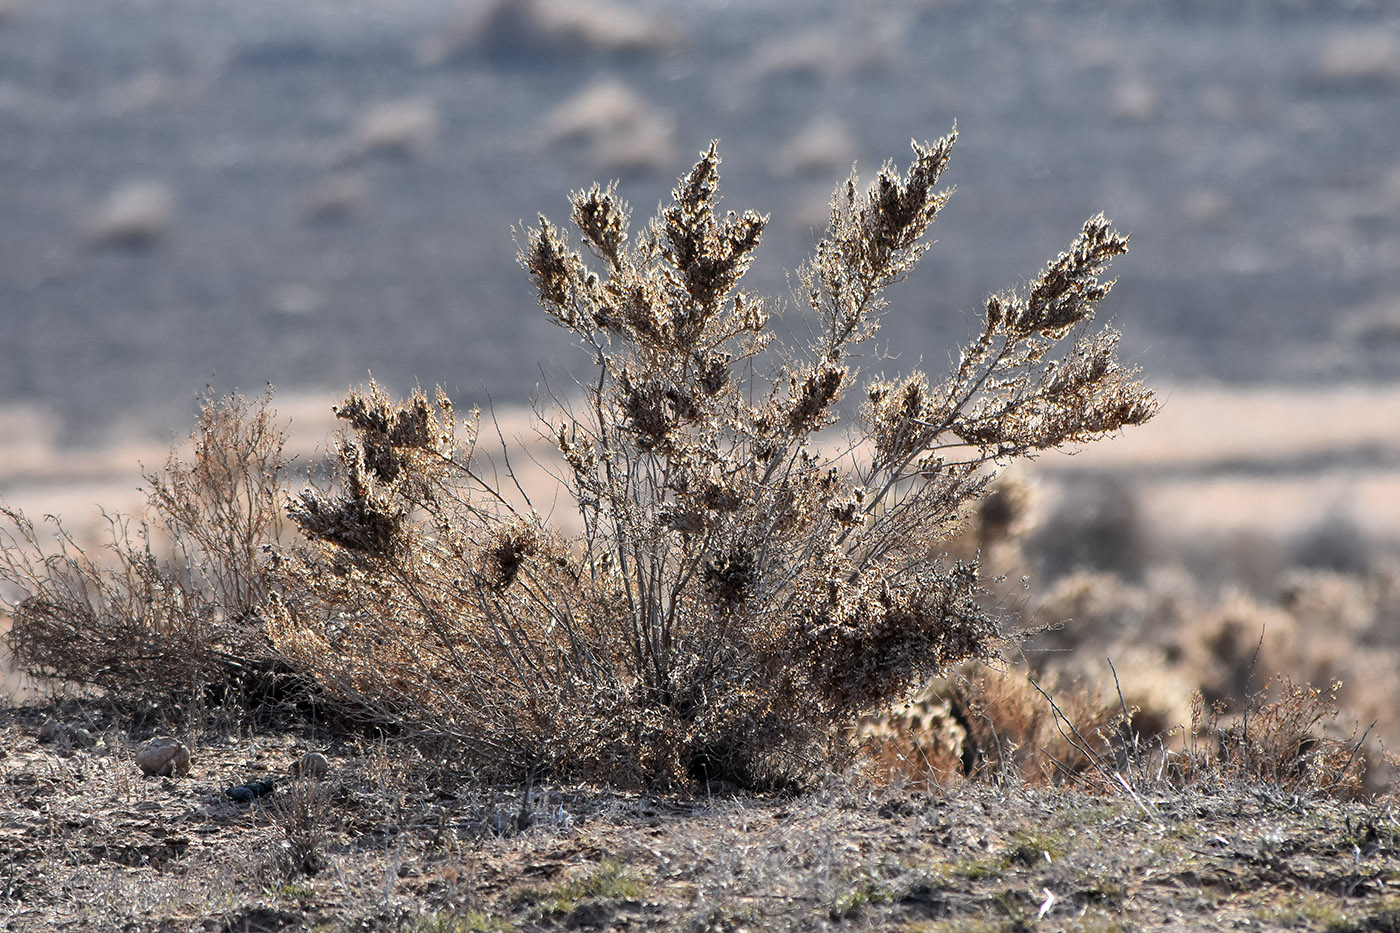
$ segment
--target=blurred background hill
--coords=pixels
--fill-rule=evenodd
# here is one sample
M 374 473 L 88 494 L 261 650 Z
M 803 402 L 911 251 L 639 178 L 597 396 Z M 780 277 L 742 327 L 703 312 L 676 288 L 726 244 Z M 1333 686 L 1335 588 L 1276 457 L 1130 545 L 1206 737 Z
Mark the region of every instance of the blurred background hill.
M 258 0 L 214 5 L 186 0 L 5 0 L 0 30 L 0 401 L 57 416 L 67 439 L 187 425 L 199 387 L 338 391 L 371 373 L 396 390 L 441 383 L 462 401 L 525 401 L 541 375 L 584 365 L 539 313 L 514 259 L 513 226 L 542 212 L 561 219 L 567 190 L 614 178 L 644 218 L 712 136 L 722 139 L 728 204 L 772 213 L 757 283 L 778 294 L 823 227 L 827 197 L 856 162 L 867 179 L 884 159 L 907 160 L 909 138 L 963 133 L 947 178 L 959 190 L 934 231 L 940 241 L 897 299 L 884 336 L 903 369 L 923 360 L 934 369 L 971 330 L 986 293 L 1030 278 L 1099 209 L 1133 235 L 1133 253 L 1114 267 L 1123 280 L 1106 310 L 1128 337 L 1128 356 L 1159 382 L 1307 383 L 1400 377 L 1400 15 L 1392 4 L 1266 0 L 1243 3 L 928 2 L 548 0 Z

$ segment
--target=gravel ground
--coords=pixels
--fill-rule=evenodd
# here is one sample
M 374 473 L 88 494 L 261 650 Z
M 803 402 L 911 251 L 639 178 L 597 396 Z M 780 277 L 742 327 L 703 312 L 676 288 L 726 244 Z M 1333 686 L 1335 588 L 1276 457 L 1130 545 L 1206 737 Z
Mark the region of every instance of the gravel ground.
M 1400 930 L 1400 816 L 1391 800 L 1345 802 L 1240 784 L 1172 790 L 1142 784 L 1131 796 L 976 782 L 918 792 L 839 779 L 801 796 L 754 797 L 712 790 L 698 796 L 636 796 L 585 786 L 536 786 L 522 820 L 523 788 L 482 786 L 380 743 L 356 742 L 318 730 L 253 730 L 243 724 L 184 736 L 194 751 L 191 772 L 179 778 L 144 777 L 132 760 L 148 731 L 103 704 L 66 702 L 0 711 L 0 925 L 7 930 L 734 930 Z M 287 767 L 310 749 L 323 749 L 331 767 L 319 782 L 291 776 Z M 248 805 L 228 799 L 228 787 L 269 778 L 279 787 Z

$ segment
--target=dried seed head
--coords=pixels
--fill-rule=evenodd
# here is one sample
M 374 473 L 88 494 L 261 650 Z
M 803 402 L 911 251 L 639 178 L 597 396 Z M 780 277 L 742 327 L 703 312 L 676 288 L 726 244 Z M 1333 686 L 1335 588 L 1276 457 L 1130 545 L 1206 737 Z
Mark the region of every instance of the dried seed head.
M 873 436 L 879 463 L 887 464 L 899 463 L 917 451 L 926 440 L 927 432 L 925 425 L 931 404 L 929 387 L 924 374 L 916 372 L 898 382 L 883 381 L 873 384 L 868 391 L 868 402 L 864 411 L 865 420 Z
M 731 356 L 725 352 L 696 353 L 696 366 L 697 382 L 705 395 L 711 397 L 718 396 L 729 385 Z
M 603 188 L 595 184 L 585 192 L 576 192 L 571 198 L 573 206 L 572 220 L 599 255 L 615 269 L 622 265 L 624 248 L 628 235 L 627 230 L 630 214 L 627 204 L 616 197 L 616 182 Z
M 637 382 L 630 372 L 624 369 L 618 375 L 618 407 L 625 417 L 625 424 L 635 438 L 639 447 L 644 450 L 653 450 L 663 443 L 672 429 L 672 419 L 668 416 L 666 388 L 655 379 L 644 378 Z
M 576 251 L 570 249 L 562 232 L 541 215 L 539 219 L 540 228 L 528 231 L 527 247 L 520 252 L 519 261 L 530 275 L 538 290 L 540 303 L 552 317 L 565 326 L 572 327 L 576 324 L 577 318 L 570 299 L 582 262 Z
M 530 523 L 514 522 L 496 533 L 489 544 L 482 551 L 479 567 L 480 576 L 488 587 L 498 592 L 503 591 L 514 583 L 525 561 L 540 551 L 543 545 L 543 539 L 539 529 Z
M 746 548 L 735 546 L 724 553 L 706 561 L 702 570 L 702 579 L 710 596 L 725 609 L 732 611 L 743 604 L 749 597 L 756 582 L 757 565 L 754 555 Z
M 828 410 L 840 398 L 841 390 L 847 371 L 845 367 L 824 361 L 800 376 L 792 375 L 787 423 L 787 431 L 793 435 L 802 435 L 822 427 Z

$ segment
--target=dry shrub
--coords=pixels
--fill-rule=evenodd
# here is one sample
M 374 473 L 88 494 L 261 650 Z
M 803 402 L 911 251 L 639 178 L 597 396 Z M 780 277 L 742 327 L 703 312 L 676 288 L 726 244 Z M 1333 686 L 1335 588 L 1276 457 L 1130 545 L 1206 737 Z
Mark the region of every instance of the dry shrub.
M 1282 674 L 1298 684 L 1337 684 L 1348 715 L 1364 724 L 1377 723 L 1376 737 L 1391 743 L 1397 733 L 1395 673 L 1400 656 L 1378 609 L 1382 596 L 1376 581 L 1323 571 L 1296 570 L 1284 575 L 1276 599 L 1267 601 L 1229 591 L 1216 605 L 1203 607 L 1196 616 L 1178 628 L 1179 665 L 1190 672 L 1209 705 L 1222 704 L 1229 713 L 1239 713 L 1248 700 L 1269 678 Z
M 490 0 L 466 7 L 446 30 L 424 42 L 419 55 L 426 64 L 438 64 L 459 59 L 473 52 L 500 55 L 574 57 L 595 54 L 656 54 L 676 47 L 681 36 L 660 17 L 626 5 L 596 0 Z
M 308 191 L 301 200 L 300 212 L 303 219 L 313 223 L 333 223 L 345 221 L 362 211 L 370 197 L 370 185 L 363 175 L 349 173 L 333 174 Z
M 1079 781 L 1113 760 L 1133 732 L 1153 728 L 1156 722 L 1134 707 L 1125 707 L 1119 697 L 1108 698 L 1078 682 L 1071 686 L 1053 674 L 1042 683 L 1024 670 L 981 666 L 963 671 L 958 677 L 936 680 L 896 711 L 864 720 L 857 731 L 880 774 L 918 785 L 939 784 L 966 778 L 1024 781 L 1041 785 Z M 1125 711 L 1130 721 L 1124 729 Z
M 1112 285 L 1099 276 L 1127 242 L 1099 216 L 1029 286 L 989 297 L 982 328 L 943 379 L 931 382 L 923 373 L 868 383 L 859 421 L 840 449 L 817 443 L 857 384 L 856 359 L 878 331 L 886 287 L 904 278 L 927 246 L 925 234 L 948 195 L 935 187 L 955 143 L 952 135 L 915 149 L 907 173 L 887 164 L 863 191 L 853 175 L 833 199 L 828 232 L 797 279 L 813 325 L 807 346 L 776 347 L 769 303 L 739 288 L 768 218 L 717 210 L 719 155 L 712 144 L 634 241 L 628 209 L 610 186 L 574 193 L 571 216 L 593 257 L 589 260 L 547 219 L 527 234 L 520 256 L 547 314 L 590 351 L 597 366 L 580 402 L 541 410 L 541 431 L 559 447 L 584 532 L 567 541 L 501 491 L 491 467 L 475 454 L 476 423 L 462 431 L 446 396 L 392 401 L 377 388 L 351 393 L 336 413 L 347 422 L 337 487 L 303 492 L 290 511 L 311 544 L 286 556 L 284 593 L 267 611 L 277 649 L 374 721 L 394 723 L 411 737 L 452 742 L 488 773 L 552 771 L 624 783 L 725 779 L 752 786 L 799 780 L 845 755 L 855 717 L 880 709 L 928 677 L 994 650 L 999 626 L 983 605 L 977 563 L 943 559 L 941 544 L 1005 462 L 1144 422 L 1156 409 L 1151 394 L 1116 359 L 1117 333 L 1089 330 L 1095 307 Z
M 1031 538 L 1029 549 L 1038 558 L 1045 578 L 1052 579 L 1078 571 L 1095 570 L 1115 573 L 1127 579 L 1140 579 L 1148 564 L 1149 538 L 1134 490 L 1118 480 L 1099 480 L 1068 491 L 1054 513 Z
M 1360 576 L 1369 572 L 1376 546 L 1364 529 L 1348 516 L 1339 515 L 1328 517 L 1298 532 L 1293 543 L 1292 560 L 1301 567 L 1348 573 Z
M 1280 573 L 1258 588 L 1271 596 L 1247 593 L 1233 585 L 1218 589 L 1213 575 L 1205 581 L 1177 566 L 1152 569 L 1139 584 L 1108 573 L 1076 573 L 1057 580 L 1043 599 L 1023 610 L 1023 623 L 1034 631 L 1018 645 L 1035 676 L 1062 682 L 1113 685 L 1133 713 L 1134 728 L 1144 736 L 1162 739 L 1162 750 L 1175 754 L 1187 745 L 1195 702 L 1217 712 L 1223 721 L 1252 714 L 1261 686 L 1280 676 L 1297 685 L 1331 684 L 1331 696 L 1341 705 L 1321 720 L 1329 735 L 1365 731 L 1366 781 L 1381 780 L 1379 748 L 1393 746 L 1398 731 L 1396 670 L 1400 667 L 1400 652 L 1394 640 L 1394 578 L 1382 569 L 1360 577 L 1323 570 L 1296 569 Z
M 897 65 L 901 56 L 899 28 L 894 20 L 867 10 L 853 11 L 846 21 L 829 21 L 806 27 L 787 30 L 756 48 L 741 74 L 746 82 L 780 80 L 843 81 L 860 72 L 876 72 L 889 69 Z
M 1373 29 L 1363 32 L 1352 31 L 1336 33 L 1330 36 L 1312 63 L 1312 76 L 1321 84 L 1346 86 L 1362 85 L 1388 87 L 1400 82 L 1400 35 L 1384 29 Z
M 1117 84 L 1112 93 L 1108 108 L 1109 113 L 1116 119 L 1137 123 L 1146 123 L 1156 115 L 1159 109 L 1159 96 L 1157 88 L 1144 79 L 1130 79 Z
M 284 836 L 274 844 L 271 853 L 272 866 L 279 881 L 289 882 L 302 877 L 314 877 L 327 865 L 327 851 L 334 839 L 338 828 L 337 808 L 331 787 L 314 778 L 298 778 L 280 784 L 263 808 Z
M 546 141 L 552 144 L 582 144 L 590 159 L 598 168 L 613 171 L 653 171 L 675 166 L 676 119 L 669 111 L 654 104 L 628 85 L 611 78 L 598 81 L 565 100 L 543 118 L 541 126 Z
M 411 98 L 377 103 L 357 118 L 351 132 L 350 149 L 356 155 L 371 155 L 416 156 L 429 149 L 436 139 L 440 128 L 440 118 L 437 106 L 432 100 Z
M 1150 786 L 1201 787 L 1247 782 L 1293 793 L 1320 793 L 1350 798 L 1382 786 L 1383 757 L 1366 748 L 1365 735 L 1344 735 L 1338 724 L 1337 682 L 1325 691 L 1277 676 L 1233 713 L 1225 702 L 1208 703 L 1198 691 L 1193 697 L 1190 723 L 1172 724 L 1157 711 L 1130 703 L 1123 694 L 1105 696 L 1076 681 L 1053 677 L 1042 683 L 1019 671 L 978 667 L 957 678 L 936 681 L 898 711 L 864 719 L 856 731 L 878 775 L 917 786 L 938 785 L 969 778 L 1023 781 L 1038 784 L 1072 784 L 1105 793 Z
M 1196 697 L 1187 748 L 1170 756 L 1165 773 L 1174 784 L 1245 782 L 1258 783 L 1293 792 L 1322 792 L 1348 797 L 1366 791 L 1373 763 L 1363 747 L 1364 737 L 1353 735 L 1344 740 L 1332 732 L 1338 712 L 1336 696 L 1340 683 L 1333 683 L 1326 691 L 1279 676 L 1249 699 L 1242 714 L 1230 715 L 1223 703 L 1208 704 L 1200 695 Z
M 1364 580 L 1328 572 L 1295 571 L 1285 576 L 1280 605 L 1267 603 L 1235 591 L 1207 599 L 1180 570 L 1154 572 L 1142 586 L 1105 574 L 1078 574 L 1060 580 L 1035 618 L 1064 621 L 1057 631 L 1041 632 L 1019 645 L 1044 693 L 1034 690 L 1024 673 L 972 672 L 958 680 L 934 682 L 902 711 L 865 719 L 859 730 L 881 773 L 923 783 L 944 782 L 978 774 L 1038 782 L 1070 780 L 1098 790 L 1254 781 L 1297 792 L 1350 795 L 1381 790 L 1390 777 L 1378 745 L 1394 734 L 1396 652 L 1382 633 L 1387 587 L 1384 575 Z M 1106 695 L 1084 691 L 1083 685 L 1111 685 Z M 1331 684 L 1321 691 L 1307 684 Z
M 857 138 L 847 124 L 839 118 L 828 114 L 814 119 L 785 143 L 775 155 L 775 171 L 786 175 L 822 172 L 851 163 L 859 149 Z
M 30 674 L 151 697 L 184 694 L 198 686 L 246 678 L 274 666 L 258 613 L 273 591 L 266 549 L 275 544 L 282 518 L 278 495 L 285 437 L 273 419 L 268 396 L 253 404 L 237 396 L 220 401 L 204 400 L 189 461 L 173 450 L 162 471 L 147 475 L 148 514 L 142 519 L 109 515 L 110 541 L 101 551 L 86 550 L 53 518 L 47 535 L 22 513 L 0 507 L 0 578 L 13 624 L 8 639 L 18 666 Z

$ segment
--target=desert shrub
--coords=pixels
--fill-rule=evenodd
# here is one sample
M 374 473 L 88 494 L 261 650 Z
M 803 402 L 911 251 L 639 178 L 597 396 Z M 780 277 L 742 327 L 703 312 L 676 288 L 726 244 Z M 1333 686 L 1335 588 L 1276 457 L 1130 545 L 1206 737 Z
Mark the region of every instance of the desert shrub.
M 1298 532 L 1293 543 L 1293 562 L 1304 568 L 1327 570 L 1363 576 L 1371 570 L 1372 559 L 1376 549 L 1374 542 L 1370 541 L 1366 531 L 1344 514 L 1326 518 Z
M 1115 573 L 1129 580 L 1140 580 L 1148 564 L 1149 540 L 1134 491 L 1118 481 L 1100 482 L 1088 487 L 1071 490 L 1053 514 L 1030 540 L 1030 551 L 1037 557 L 1046 579 L 1054 579 L 1078 571 L 1101 571 Z
M 85 219 L 84 228 L 88 242 L 95 246 L 140 250 L 154 246 L 169 236 L 176 208 L 176 197 L 172 188 L 161 181 L 131 181 L 117 188 Z
M 268 395 L 254 404 L 237 396 L 203 401 L 189 460 L 173 450 L 162 470 L 146 474 L 148 508 L 145 517 L 108 516 L 110 538 L 104 548 L 85 548 L 52 517 L 46 531 L 18 511 L 0 506 L 0 596 L 13 621 L 8 640 L 18 666 L 33 675 L 148 697 L 187 695 L 196 688 L 259 677 L 276 667 L 258 612 L 274 588 L 267 550 L 275 544 L 283 519 L 279 476 L 285 470 L 284 434 L 275 421 Z
M 1158 724 L 1151 712 L 1053 673 L 1041 680 L 1023 668 L 978 664 L 931 682 L 901 706 L 861 720 L 855 733 L 867 750 L 876 775 L 918 785 L 945 784 L 968 778 L 1048 784 L 1087 784 L 1098 788 L 1125 750 L 1155 739 Z
M 861 720 L 856 731 L 876 776 L 917 786 L 947 784 L 970 777 L 1079 787 L 1097 792 L 1119 793 L 1136 788 L 1215 788 L 1243 782 L 1284 791 L 1351 798 L 1381 788 L 1389 779 L 1395 763 L 1366 743 L 1366 733 L 1343 730 L 1337 702 L 1338 681 L 1325 690 L 1297 683 L 1282 674 L 1271 678 L 1266 686 L 1238 700 L 1210 702 L 1199 692 L 1193 693 L 1189 721 L 1172 723 L 1157 710 L 1134 703 L 1123 694 L 1105 694 L 1055 674 L 1039 681 L 1022 669 L 975 665 L 951 677 L 935 680 L 901 706 Z
M 858 383 L 856 361 L 876 337 L 888 287 L 903 278 L 927 248 L 925 233 L 949 195 L 935 187 L 955 144 L 953 135 L 915 149 L 907 172 L 887 164 L 864 191 L 853 174 L 833 198 L 829 230 L 797 277 L 812 339 L 799 347 L 778 343 L 769 302 L 740 289 L 768 218 L 718 210 L 719 157 L 713 143 L 635 239 L 628 209 L 610 186 L 574 193 L 571 216 L 592 258 L 545 218 L 525 234 L 520 256 L 547 314 L 590 353 L 596 367 L 580 398 L 539 405 L 541 428 L 558 447 L 584 531 L 571 541 L 551 530 L 510 478 L 477 452 L 479 420 L 460 424 L 445 394 L 393 401 L 376 386 L 352 392 L 336 412 L 347 423 L 336 484 L 297 496 L 289 512 L 310 543 L 285 555 L 283 591 L 268 607 L 269 630 L 279 651 L 372 719 L 394 721 L 407 735 L 453 743 L 487 772 L 562 772 L 625 783 L 726 779 L 753 786 L 799 779 L 844 753 L 853 722 L 953 664 L 990 654 L 999 625 L 982 604 L 977 564 L 943 558 L 941 544 L 1007 461 L 1142 423 L 1155 411 L 1151 394 L 1116 359 L 1117 333 L 1089 325 L 1112 283 L 1099 276 L 1128 243 L 1102 216 L 1089 219 L 1072 245 L 1025 287 L 989 297 L 981 328 L 941 381 L 918 374 L 867 382 L 857 425 L 842 437 L 831 430 Z
M 1296 683 L 1281 675 L 1246 700 L 1244 712 L 1230 716 L 1223 703 L 1209 704 L 1197 693 L 1186 748 L 1168 758 L 1166 776 L 1175 784 L 1245 781 L 1298 792 L 1323 792 L 1346 797 L 1360 795 L 1375 776 L 1368 772 L 1378 766 L 1364 746 L 1364 735 L 1341 738 L 1335 732 L 1338 711 L 1336 696 L 1341 684 L 1336 681 L 1326 690 Z
M 432 37 L 421 49 L 422 59 L 431 63 L 450 61 L 481 52 L 495 56 L 587 56 L 597 54 L 654 54 L 675 46 L 679 38 L 674 29 L 659 17 L 651 16 L 638 9 L 601 0 L 492 0 L 470 5 L 438 35 Z

